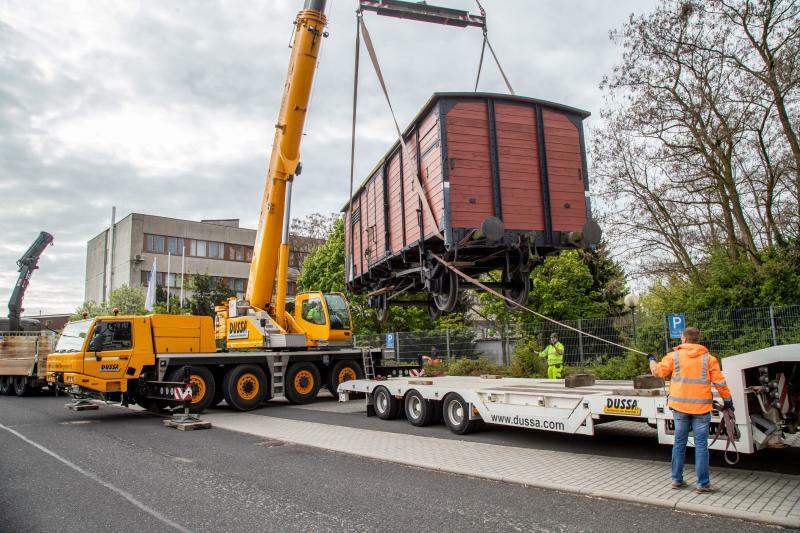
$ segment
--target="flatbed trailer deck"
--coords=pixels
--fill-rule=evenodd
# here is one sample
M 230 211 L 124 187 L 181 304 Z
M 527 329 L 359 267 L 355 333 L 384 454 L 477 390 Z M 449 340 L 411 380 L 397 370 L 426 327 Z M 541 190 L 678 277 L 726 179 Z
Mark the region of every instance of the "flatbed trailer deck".
M 340 400 L 347 400 L 350 393 L 366 393 L 367 411 L 385 419 L 398 417 L 403 413 L 412 425 L 423 426 L 443 420 L 454 433 L 463 434 L 475 430 L 483 423 L 573 434 L 593 435 L 598 424 L 619 419 L 639 421 L 657 428 L 659 444 L 671 444 L 675 441 L 672 411 L 668 407 L 667 388 L 635 389 L 632 381 L 613 381 L 599 380 L 590 386 L 567 388 L 563 380 L 480 377 L 425 377 L 348 381 L 338 387 Z M 800 398 L 800 344 L 768 348 L 726 358 L 723 366 L 735 406 L 737 432 L 733 439 L 739 452 L 752 453 L 759 449 L 780 444 L 784 433 L 797 433 Z M 716 433 L 721 413 L 715 409 L 712 413 L 711 432 Z M 719 438 L 710 448 L 722 450 L 726 449 L 726 438 Z M 715 402 L 723 403 L 714 391 Z

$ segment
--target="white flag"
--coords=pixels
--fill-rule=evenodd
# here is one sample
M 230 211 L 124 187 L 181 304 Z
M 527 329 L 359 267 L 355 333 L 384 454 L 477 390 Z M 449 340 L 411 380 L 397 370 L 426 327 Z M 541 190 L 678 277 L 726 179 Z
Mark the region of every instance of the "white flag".
M 148 311 L 152 311 L 154 306 L 156 302 L 156 258 L 154 258 L 147 290 L 146 298 L 145 303 L 145 307 Z

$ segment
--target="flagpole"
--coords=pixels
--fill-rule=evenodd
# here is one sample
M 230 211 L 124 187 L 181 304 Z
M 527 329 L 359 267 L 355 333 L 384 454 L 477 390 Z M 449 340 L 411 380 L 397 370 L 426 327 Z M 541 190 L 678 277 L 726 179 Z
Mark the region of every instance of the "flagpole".
M 169 313 L 170 309 L 170 280 L 169 275 L 170 277 L 171 261 L 171 252 L 168 251 L 168 258 L 166 278 L 165 282 L 166 286 L 166 312 Z
M 183 310 L 184 302 L 184 281 L 185 259 L 185 247 L 184 245 L 183 250 L 181 265 L 180 292 L 180 306 Z

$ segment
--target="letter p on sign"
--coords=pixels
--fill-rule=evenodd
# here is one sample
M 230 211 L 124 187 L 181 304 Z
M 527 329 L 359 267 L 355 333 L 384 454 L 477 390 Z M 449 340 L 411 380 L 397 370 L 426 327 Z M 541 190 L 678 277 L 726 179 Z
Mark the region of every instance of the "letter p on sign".
M 667 320 L 670 338 L 675 339 L 680 339 L 682 335 L 685 328 L 685 314 L 671 314 L 667 316 Z

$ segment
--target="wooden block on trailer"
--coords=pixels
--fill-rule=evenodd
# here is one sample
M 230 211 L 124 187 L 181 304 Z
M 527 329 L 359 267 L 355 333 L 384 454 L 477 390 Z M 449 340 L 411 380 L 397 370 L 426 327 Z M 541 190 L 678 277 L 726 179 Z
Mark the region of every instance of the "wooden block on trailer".
M 565 387 L 570 388 L 575 388 L 580 387 L 591 386 L 595 385 L 595 376 L 592 374 L 574 374 L 568 375 L 565 379 Z
M 65 409 L 72 411 L 79 411 L 96 410 L 100 407 L 98 405 L 89 403 L 85 404 L 75 404 L 69 403 L 64 405 Z
M 645 375 L 636 376 L 633 380 L 634 389 L 638 390 L 645 389 L 658 389 L 663 387 L 665 383 L 663 379 L 652 375 L 645 374 Z
M 498 375 L 490 374 L 480 375 L 480 379 L 502 379 L 503 377 L 504 376 Z
M 419 379 L 415 380 L 409 380 L 409 385 L 433 385 L 433 380 L 428 380 Z
M 662 389 L 614 389 L 611 394 L 622 396 L 637 396 L 644 397 L 659 396 L 663 395 Z
M 189 431 L 203 429 L 207 429 L 211 428 L 211 422 L 204 421 L 184 422 L 177 422 L 173 420 L 169 419 L 164 419 L 163 424 L 167 427 L 175 428 L 184 431 Z

